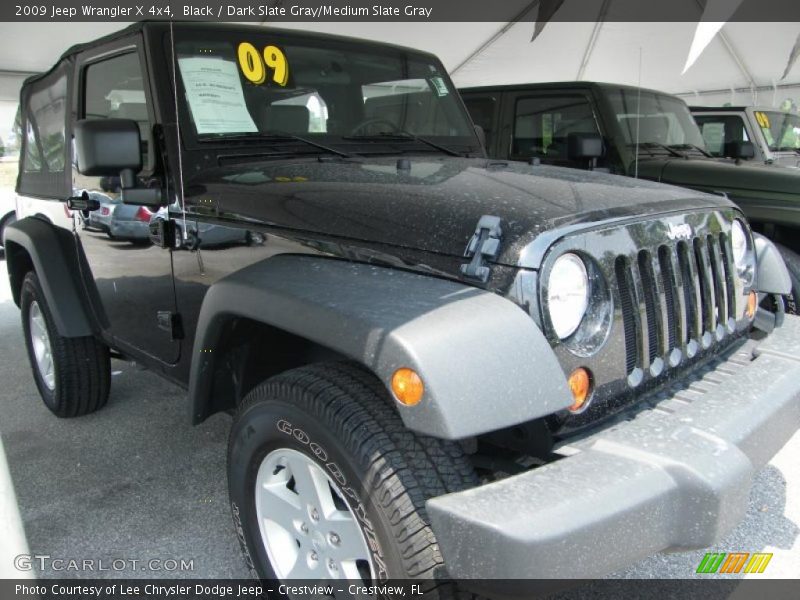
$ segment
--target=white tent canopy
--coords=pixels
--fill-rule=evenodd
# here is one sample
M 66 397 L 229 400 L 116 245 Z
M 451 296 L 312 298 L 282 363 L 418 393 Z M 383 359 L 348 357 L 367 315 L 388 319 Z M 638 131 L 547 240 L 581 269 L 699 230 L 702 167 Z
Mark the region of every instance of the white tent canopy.
M 432 52 L 441 58 L 459 86 L 574 80 L 608 81 L 649 87 L 683 95 L 692 103 L 707 104 L 730 102 L 736 103 L 780 104 L 786 97 L 800 102 L 800 59 L 788 73 L 785 80 L 781 80 L 800 31 L 800 23 L 725 23 L 691 66 L 683 73 L 697 28 L 697 23 L 587 22 L 549 22 L 532 42 L 535 23 L 528 21 L 514 23 L 498 22 L 468 23 L 399 23 L 395 22 L 347 23 L 286 23 L 280 27 L 301 28 L 391 42 Z M 122 23 L 0 23 L 0 99 L 10 100 L 17 95 L 19 82 L 25 74 L 46 70 L 71 45 L 93 39 L 127 25 Z

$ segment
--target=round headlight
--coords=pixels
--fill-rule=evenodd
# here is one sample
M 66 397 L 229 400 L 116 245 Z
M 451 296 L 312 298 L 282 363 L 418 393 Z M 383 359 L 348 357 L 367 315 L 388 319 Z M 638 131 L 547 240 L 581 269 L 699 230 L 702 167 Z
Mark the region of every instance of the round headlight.
M 734 220 L 731 229 L 731 239 L 733 254 L 733 258 L 737 268 L 741 271 L 746 267 L 747 249 L 747 237 L 742 223 L 738 220 Z
M 579 325 L 587 309 L 589 297 L 589 283 L 586 266 L 578 255 L 570 253 L 566 253 L 559 257 L 554 263 L 549 275 L 547 293 L 549 316 L 556 334 L 559 338 L 564 339 L 573 333 Z

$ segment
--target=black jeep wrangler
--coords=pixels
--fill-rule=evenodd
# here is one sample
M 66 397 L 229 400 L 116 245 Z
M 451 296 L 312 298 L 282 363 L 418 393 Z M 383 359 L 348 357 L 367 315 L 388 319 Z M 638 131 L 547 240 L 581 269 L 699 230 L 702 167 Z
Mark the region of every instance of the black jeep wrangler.
M 787 313 L 800 314 L 800 170 L 771 168 L 746 161 L 754 156 L 754 147 L 750 141 L 731 139 L 722 153 L 726 158 L 714 156 L 706 146 L 703 136 L 684 101 L 678 97 L 652 90 L 614 84 L 582 82 L 528 84 L 462 89 L 461 93 L 475 122 L 489 132 L 486 151 L 494 158 L 521 160 L 585 169 L 595 169 L 687 187 L 705 192 L 724 193 L 741 208 L 755 230 L 775 242 L 790 272 L 793 292 L 785 297 Z M 584 138 L 584 144 L 576 144 L 577 138 Z M 598 136 L 600 141 L 586 142 Z
M 788 293 L 789 275 L 771 242 L 752 234 L 740 210 L 724 197 L 601 173 L 489 160 L 456 90 L 437 58 L 419 51 L 339 37 L 239 26 L 145 23 L 68 51 L 50 72 L 27 80 L 22 92 L 23 157 L 17 192 L 66 205 L 75 212 L 96 210 L 95 192 L 119 197 L 149 217 L 149 244 L 123 244 L 75 225 L 69 230 L 29 216 L 6 231 L 7 264 L 36 384 L 49 410 L 65 418 L 101 409 L 109 395 L 109 356 L 129 358 L 186 387 L 194 424 L 221 410 L 234 413 L 227 459 L 231 509 L 246 561 L 258 577 L 272 579 L 343 577 L 377 584 L 390 578 L 464 578 L 475 589 L 491 592 L 497 579 L 596 576 L 667 548 L 700 548 L 715 541 L 745 515 L 752 474 L 784 444 L 800 423 L 800 319 L 758 308 L 760 298 Z M 253 232 L 205 245 L 211 226 Z

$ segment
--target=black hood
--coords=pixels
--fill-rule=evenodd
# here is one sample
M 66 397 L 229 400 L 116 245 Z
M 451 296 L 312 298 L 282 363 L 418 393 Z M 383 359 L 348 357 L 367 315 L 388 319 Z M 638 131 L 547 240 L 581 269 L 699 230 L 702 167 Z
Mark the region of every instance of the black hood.
M 187 209 L 205 213 L 204 207 L 214 207 L 220 218 L 255 222 L 320 235 L 421 250 L 451 256 L 461 256 L 482 214 L 501 217 L 503 232 L 501 264 L 518 265 L 521 250 L 542 233 L 566 226 L 665 213 L 731 206 L 725 198 L 625 177 L 546 166 L 532 166 L 521 163 L 501 163 L 479 159 L 422 156 L 410 158 L 410 169 L 397 169 L 397 158 L 370 158 L 363 161 L 313 158 L 233 164 L 204 172 L 186 183 Z
M 644 159 L 639 162 L 639 172 L 641 176 L 666 183 L 710 191 L 727 192 L 733 197 L 740 195 L 750 197 L 765 193 L 793 196 L 797 197 L 800 192 L 800 169 L 777 169 L 770 165 L 748 163 L 744 162 L 737 164 L 733 160 L 717 159 L 691 159 L 672 158 L 668 159 Z

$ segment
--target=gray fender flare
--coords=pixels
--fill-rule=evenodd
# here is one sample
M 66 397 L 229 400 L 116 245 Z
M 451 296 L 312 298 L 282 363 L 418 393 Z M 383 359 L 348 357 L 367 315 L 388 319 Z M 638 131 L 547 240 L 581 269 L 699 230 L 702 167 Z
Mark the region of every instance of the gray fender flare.
M 754 242 L 757 261 L 757 280 L 755 286 L 756 291 L 763 293 L 785 295 L 791 293 L 792 284 L 788 270 L 778 248 L 767 238 L 759 234 L 754 234 Z
M 25 250 L 37 274 L 46 300 L 59 334 L 64 337 L 82 337 L 92 335 L 94 331 L 87 308 L 88 304 L 79 281 L 80 267 L 72 234 L 68 231 L 38 218 L 26 217 L 8 226 L 5 232 L 5 247 L 7 267 L 15 303 L 20 305 L 20 290 L 24 273 L 20 251 Z
M 391 376 L 400 367 L 410 367 L 421 375 L 425 388 L 423 400 L 413 408 L 394 402 L 406 426 L 417 432 L 446 439 L 457 439 L 489 432 L 550 414 L 572 404 L 565 376 L 547 340 L 529 316 L 513 302 L 489 292 L 444 279 L 384 267 L 315 257 L 281 255 L 255 264 L 218 281 L 208 290 L 201 308 L 191 366 L 189 393 L 195 421 L 202 419 L 210 399 L 214 365 L 214 345 L 225 322 L 234 315 L 253 319 L 321 344 L 365 365 L 390 389 Z

